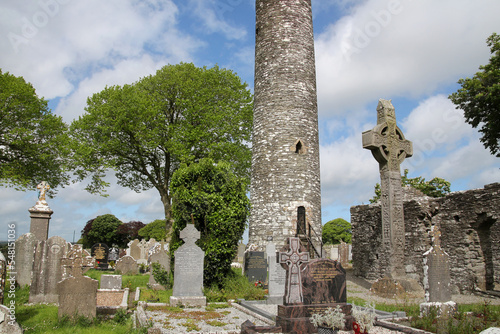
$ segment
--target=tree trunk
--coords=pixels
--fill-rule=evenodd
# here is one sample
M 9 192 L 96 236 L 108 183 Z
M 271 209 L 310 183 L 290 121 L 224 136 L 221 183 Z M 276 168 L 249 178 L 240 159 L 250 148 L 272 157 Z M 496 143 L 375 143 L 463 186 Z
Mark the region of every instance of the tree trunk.
M 165 227 L 166 231 L 166 242 L 170 243 L 173 230 L 173 223 L 171 211 L 171 197 L 168 191 L 160 191 L 160 194 L 162 202 L 164 206 L 164 208 L 166 223 Z

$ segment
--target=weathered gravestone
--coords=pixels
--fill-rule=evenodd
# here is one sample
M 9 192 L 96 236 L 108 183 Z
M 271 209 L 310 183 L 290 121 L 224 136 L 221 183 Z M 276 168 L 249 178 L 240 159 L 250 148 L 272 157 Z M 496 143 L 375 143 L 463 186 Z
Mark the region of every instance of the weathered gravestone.
M 63 278 L 63 269 L 60 261 L 66 256 L 70 249 L 70 244 L 62 238 L 58 236 L 53 236 L 47 240 L 39 241 L 35 249 L 33 268 L 29 300 L 30 303 L 58 303 L 58 297 L 57 283 Z
M 452 298 L 450 284 L 451 281 L 449 263 L 449 256 L 441 247 L 441 242 L 440 237 L 441 233 L 435 225 L 430 232 L 433 240 L 433 246 L 423 255 L 424 267 L 424 277 L 425 303 L 420 304 L 420 309 L 421 313 L 428 313 L 431 308 L 436 308 L 438 315 L 452 313 L 456 311 L 456 303 L 452 301 Z
M 109 248 L 106 244 L 102 243 L 97 243 L 92 246 L 91 250 L 91 254 L 96 260 L 99 267 L 99 268 L 106 269 L 108 268 L 108 264 Z
M 339 262 L 327 259 L 319 259 L 309 260 L 309 254 L 301 244 L 299 238 L 288 238 L 288 244 L 279 254 L 279 261 L 286 270 L 286 285 L 284 301 L 283 305 L 278 305 L 278 315 L 276 319 L 277 326 L 281 326 L 284 333 L 294 332 L 299 333 L 312 333 L 317 331 L 310 321 L 312 314 L 325 312 L 326 308 L 340 306 L 346 315 L 346 329 L 350 330 L 352 326 L 351 305 L 346 303 L 346 274 Z
M 84 251 L 81 247 L 77 247 L 71 255 L 74 258 L 66 258 L 64 265 L 70 268 L 70 276 L 60 281 L 57 285 L 59 295 L 58 298 L 59 305 L 58 312 L 59 317 L 66 315 L 70 317 L 84 316 L 85 317 L 92 318 L 96 317 L 98 281 L 82 275 L 83 267 L 88 265 L 88 259 Z
M 170 257 L 165 248 L 164 242 L 161 242 L 160 246 L 155 248 L 156 251 L 149 257 L 150 268 L 150 272 L 149 285 L 153 290 L 164 290 L 165 288 L 161 285 L 157 283 L 154 277 L 153 272 L 153 264 L 158 263 L 162 269 L 166 271 L 166 272 L 170 272 Z
M 413 152 L 411 142 L 406 140 L 401 130 L 397 127 L 396 122 L 395 109 L 391 101 L 380 99 L 377 108 L 377 126 L 373 129 L 362 133 L 362 138 L 363 148 L 370 149 L 373 155 L 379 163 L 381 182 L 382 233 L 382 240 L 387 251 L 388 265 L 386 273 L 389 277 L 396 278 L 405 276 L 404 258 L 405 238 L 403 207 L 403 195 L 401 181 L 400 165 L 406 157 L 411 157 Z
M 125 255 L 116 262 L 115 270 L 123 275 L 134 275 L 139 273 L 139 267 L 136 261 L 133 257 L 126 255 Z
M 0 304 L 4 304 L 4 297 L 6 289 L 6 280 L 7 266 L 7 262 L 3 254 L 3 253 L 0 252 Z
M 122 276 L 120 275 L 101 275 L 100 289 L 121 289 L 122 287 Z
M 35 235 L 31 233 L 27 233 L 22 235 L 16 240 L 15 245 L 15 266 L 17 274 L 16 276 L 16 280 L 21 287 L 27 285 L 31 284 L 31 276 L 33 267 L 34 253 L 37 242 Z
M 347 267 L 347 266 L 349 263 L 349 244 L 348 244 L 343 241 L 342 240 L 338 247 L 339 260 L 342 266 Z
M 198 247 L 195 243 L 200 237 L 200 232 L 195 228 L 193 224 L 188 224 L 180 233 L 180 237 L 185 243 L 175 251 L 175 261 L 173 294 L 170 298 L 170 305 L 174 306 L 179 304 L 183 305 L 202 306 L 206 306 L 206 298 L 203 294 L 203 277 L 204 253 L 202 249 Z
M 23 332 L 22 328 L 19 325 L 16 321 L 16 316 L 7 306 L 1 305 L 0 306 L 0 333 L 3 334 L 22 334 Z
M 63 268 L 63 272 L 62 279 L 70 277 L 72 272 L 74 270 L 74 264 L 77 258 L 83 259 L 80 262 L 79 267 L 83 274 L 91 268 L 95 267 L 95 258 L 91 256 L 89 252 L 83 249 L 83 245 L 79 244 L 74 245 L 70 246 L 70 249 L 66 255 L 62 258 L 61 263 Z
M 273 242 L 269 242 L 266 247 L 267 260 L 268 266 L 269 275 L 268 280 L 268 291 L 267 304 L 282 304 L 285 290 L 286 276 L 286 272 L 284 268 L 277 262 L 276 247 Z
M 120 257 L 119 258 L 120 249 L 114 247 L 109 249 L 108 258 L 108 262 L 110 262 L 112 261 L 116 263 L 116 262 Z
M 259 281 L 265 283 L 267 279 L 267 262 L 265 253 L 260 251 L 248 251 L 245 253 L 244 268 L 245 275 L 250 282 L 254 283 Z

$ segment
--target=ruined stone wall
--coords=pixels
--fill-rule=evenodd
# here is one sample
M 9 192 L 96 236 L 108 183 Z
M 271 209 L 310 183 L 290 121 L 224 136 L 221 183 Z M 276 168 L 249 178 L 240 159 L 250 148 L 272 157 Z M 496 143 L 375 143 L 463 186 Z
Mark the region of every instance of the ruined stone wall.
M 299 207 L 304 207 L 307 221 L 321 238 L 321 205 L 318 124 L 314 47 L 311 4 L 311 0 L 256 0 L 256 30 L 254 116 L 252 154 L 251 212 L 249 226 L 249 244 L 255 244 L 259 249 L 263 250 L 271 236 L 278 249 L 284 245 L 287 238 L 295 235 L 297 231 L 297 212 Z
M 423 277 L 423 253 L 431 247 L 431 238 L 428 233 L 433 225 L 437 225 L 441 232 L 441 246 L 450 256 L 451 281 L 453 293 L 464 293 L 477 289 L 491 289 L 500 287 L 500 183 L 488 184 L 484 189 L 455 192 L 443 198 L 417 197 L 404 202 L 405 231 L 405 269 L 408 276 L 422 283 Z M 382 247 L 380 204 L 373 204 L 351 207 L 351 221 L 353 233 L 353 264 L 354 274 L 372 280 L 382 277 L 385 273 L 384 261 L 387 257 L 386 252 Z

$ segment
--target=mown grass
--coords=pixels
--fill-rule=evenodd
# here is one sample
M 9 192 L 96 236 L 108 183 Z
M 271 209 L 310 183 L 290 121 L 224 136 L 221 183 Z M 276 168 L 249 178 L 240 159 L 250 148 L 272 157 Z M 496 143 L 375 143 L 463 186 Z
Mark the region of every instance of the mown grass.
M 68 317 L 58 318 L 58 307 L 54 305 L 39 304 L 35 305 L 27 305 L 29 297 L 29 286 L 16 289 L 15 299 L 16 307 L 16 321 L 22 326 L 25 334 L 42 334 L 46 333 L 65 334 L 104 334 L 108 333 L 115 334 L 132 334 L 147 333 L 147 329 L 133 329 L 132 319 L 125 313 L 113 320 L 100 316 L 94 319 L 88 319 L 84 317 L 75 317 L 73 320 Z M 10 303 L 10 299 L 8 297 L 5 304 Z
M 149 278 L 149 274 L 139 274 L 137 275 L 122 275 L 122 288 L 129 288 L 131 291 L 136 289 L 138 287 L 144 287 L 148 284 Z M 91 278 L 95 279 L 99 281 L 99 287 L 100 285 L 102 275 L 116 275 L 116 272 L 112 271 L 104 271 L 100 270 L 90 269 L 84 274 Z

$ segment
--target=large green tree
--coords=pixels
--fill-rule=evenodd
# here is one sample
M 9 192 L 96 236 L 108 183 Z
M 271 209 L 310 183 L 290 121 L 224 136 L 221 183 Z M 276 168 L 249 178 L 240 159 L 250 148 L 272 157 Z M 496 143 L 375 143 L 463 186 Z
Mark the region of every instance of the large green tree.
M 111 214 L 105 214 L 89 220 L 84 228 L 81 232 L 82 234 L 79 243 L 83 244 L 84 248 L 89 248 L 98 243 L 104 243 L 111 247 L 115 245 L 120 247 L 124 247 L 122 235 L 118 234 L 118 229 L 123 223 L 115 216 Z
M 431 197 L 443 197 L 450 193 L 450 187 L 451 183 L 441 178 L 436 177 L 427 182 L 422 176 L 412 178 L 408 178 L 408 169 L 404 169 L 404 174 L 401 178 L 401 183 L 402 187 L 409 186 L 416 189 L 420 191 L 425 195 Z M 370 199 L 370 203 L 376 203 L 380 199 L 381 193 L 381 188 L 379 182 L 375 186 L 375 193 L 374 198 Z
M 23 77 L 18 77 L 0 70 L 0 185 L 14 187 L 18 190 L 36 189 L 36 185 L 42 181 L 47 181 L 52 188 L 47 195 L 52 196 L 56 187 L 67 185 L 69 178 L 65 165 L 67 134 L 67 125 L 63 122 L 62 118 L 51 113 L 46 100 L 37 96 L 36 92 L 32 85 L 25 81 Z
M 174 225 L 171 246 L 172 254 L 182 243 L 178 235 L 193 218 L 196 227 L 200 233 L 200 240 L 196 243 L 205 253 L 204 278 L 205 287 L 214 284 L 220 284 L 231 271 L 231 263 L 237 251 L 238 243 L 242 236 L 246 226 L 246 222 L 249 212 L 249 200 L 246 194 L 246 181 L 233 173 L 229 163 L 225 162 L 214 163 L 212 159 L 203 159 L 198 163 L 194 163 L 189 166 L 184 165 L 174 173 L 171 185 L 174 197 L 173 206 Z
M 166 227 L 166 220 L 162 219 L 157 219 L 141 228 L 138 233 L 138 235 L 146 240 L 153 238 L 158 241 L 165 239 L 166 239 L 167 235 L 165 227 Z
M 351 228 L 351 224 L 345 220 L 341 218 L 337 218 L 328 222 L 323 226 L 322 233 L 322 242 L 325 244 L 338 244 L 342 241 L 349 243 L 351 240 L 352 232 Z
M 490 48 L 492 54 L 489 64 L 479 67 L 480 70 L 471 78 L 460 79 L 458 83 L 462 86 L 458 91 L 450 95 L 449 99 L 455 104 L 457 109 L 462 109 L 467 122 L 475 128 L 479 126 L 479 130 L 482 134 L 481 141 L 485 147 L 489 149 L 492 154 L 500 158 L 500 35 L 493 33 L 487 40 L 487 44 Z
M 252 96 L 245 83 L 232 71 L 215 66 L 211 68 L 199 68 L 188 62 L 175 65 L 168 65 L 157 71 L 155 75 L 148 76 L 130 85 L 108 87 L 88 99 L 86 113 L 71 124 L 71 131 L 74 141 L 76 174 L 80 180 L 92 177 L 87 189 L 94 193 L 102 192 L 107 184 L 103 178 L 107 170 L 113 169 L 120 185 L 138 191 L 157 188 L 164 206 L 165 216 L 170 222 L 171 196 L 169 188 L 172 175 L 181 163 L 194 163 L 207 156 L 215 161 L 229 161 L 234 172 L 241 177 L 249 178 L 251 159 L 251 151 L 248 145 L 251 139 L 252 117 Z

